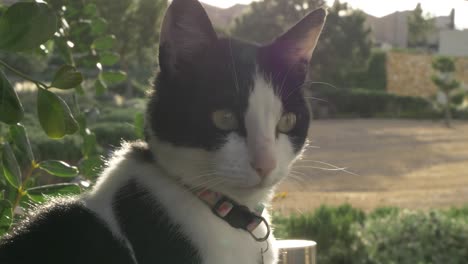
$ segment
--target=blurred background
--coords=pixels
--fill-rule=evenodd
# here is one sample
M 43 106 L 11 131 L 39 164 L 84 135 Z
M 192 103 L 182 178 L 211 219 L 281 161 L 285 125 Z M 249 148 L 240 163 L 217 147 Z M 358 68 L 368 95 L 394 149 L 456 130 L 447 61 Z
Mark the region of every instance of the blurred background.
M 310 85 L 306 87 L 313 113 L 308 146 L 303 159 L 294 166 L 290 177 L 278 189 L 273 205 L 277 236 L 307 238 L 319 241 L 318 261 L 325 263 L 465 263 L 468 258 L 468 115 L 468 1 L 458 0 L 391 1 L 369 0 L 330 1 L 318 0 L 267 0 L 261 1 L 237 0 L 204 0 L 203 4 L 218 33 L 258 43 L 267 43 L 317 7 L 328 6 L 328 19 L 310 65 Z M 67 46 L 67 55 L 84 76 L 79 97 L 68 91 L 57 92 L 70 104 L 76 103 L 96 142 L 95 155 L 106 156 L 124 140 L 134 140 L 143 137 L 141 128 L 146 96 L 158 67 L 157 54 L 158 32 L 168 0 L 46 0 L 48 4 L 65 19 L 68 26 L 67 32 L 42 45 L 34 51 L 23 53 L 0 52 L 0 59 L 16 69 L 40 80 L 51 80 L 55 70 L 65 62 L 62 46 Z M 92 182 L 99 169 L 99 164 L 84 164 L 83 139 L 77 135 L 69 135 L 57 140 L 48 139 L 36 117 L 36 86 L 32 83 L 6 72 L 23 104 L 25 114 L 22 124 L 27 128 L 32 148 L 38 160 L 59 159 L 80 167 L 87 175 L 83 178 Z M 45 175 L 36 179 L 37 184 L 56 183 L 57 179 Z M 0 0 L 0 14 L 18 0 Z M 8 127 L 0 122 L 0 139 L 6 135 Z

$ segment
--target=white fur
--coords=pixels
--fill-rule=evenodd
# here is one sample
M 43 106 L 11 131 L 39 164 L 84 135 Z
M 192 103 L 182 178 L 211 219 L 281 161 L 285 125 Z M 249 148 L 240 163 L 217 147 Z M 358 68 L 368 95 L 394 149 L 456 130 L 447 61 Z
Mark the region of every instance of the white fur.
M 205 264 L 236 264 L 240 263 L 251 264 L 258 264 L 261 248 L 266 248 L 266 242 L 261 243 L 255 242 L 247 232 L 230 227 L 227 223 L 214 216 L 210 209 L 190 192 L 175 181 L 154 164 L 142 163 L 136 160 L 117 158 L 112 163 L 113 167 L 106 170 L 96 186 L 95 190 L 84 197 L 85 205 L 107 222 L 112 228 L 116 237 L 123 238 L 115 224 L 115 217 L 112 212 L 112 197 L 127 180 L 135 179 L 145 186 L 164 207 L 173 221 L 181 226 L 182 230 L 197 248 Z M 276 251 L 271 245 L 274 240 L 272 236 L 268 241 L 270 248 L 265 254 L 265 263 L 274 263 L 276 258 Z M 259 237 L 267 231 L 263 225 L 254 231 Z
M 157 163 L 144 163 L 124 157 L 127 150 L 123 148 L 100 178 L 93 191 L 84 198 L 86 206 L 108 222 L 115 235 L 123 239 L 112 211 L 112 198 L 116 191 L 120 188 L 132 177 L 146 187 L 165 208 L 173 221 L 181 226 L 183 231 L 199 251 L 204 264 L 258 264 L 261 250 L 266 248 L 266 242 L 256 242 L 246 231 L 233 228 L 213 214 L 210 209 L 189 190 L 176 181 L 181 181 L 192 187 L 203 187 L 218 191 L 253 209 L 257 203 L 269 203 L 275 185 L 288 174 L 291 163 L 296 158 L 292 144 L 286 135 L 275 136 L 276 125 L 282 114 L 282 105 L 268 82 L 258 75 L 252 90 L 246 115 L 247 140 L 233 132 L 229 135 L 225 144 L 218 150 L 213 152 L 187 147 L 178 147 L 154 137 L 149 142 L 150 148 L 157 158 Z M 276 160 L 277 166 L 270 174 L 262 180 L 250 165 L 252 158 L 256 153 L 259 144 Z M 269 249 L 264 255 L 264 263 L 277 263 L 277 251 L 272 245 L 274 238 L 271 234 L 268 240 Z M 259 236 L 266 233 L 266 227 L 261 225 L 253 232 Z M 269 218 L 266 212 L 263 217 Z

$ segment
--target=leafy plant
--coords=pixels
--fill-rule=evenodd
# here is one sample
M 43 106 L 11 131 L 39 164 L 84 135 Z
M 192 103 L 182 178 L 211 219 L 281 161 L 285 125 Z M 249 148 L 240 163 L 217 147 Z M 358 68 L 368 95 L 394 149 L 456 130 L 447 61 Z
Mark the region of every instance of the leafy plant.
M 44 195 L 53 196 L 63 194 L 63 189 L 65 188 L 78 194 L 82 189 L 75 183 L 65 183 L 54 185 L 34 187 L 32 184 L 40 170 L 44 171 L 53 176 L 65 178 L 76 177 L 79 170 L 63 161 L 52 160 L 38 161 L 33 154 L 25 128 L 21 124 L 10 125 L 7 140 L 2 144 L 1 149 L 2 157 L 1 166 L 3 178 L 0 181 L 0 185 L 4 191 L 2 199 L 0 202 L 0 235 L 7 231 L 13 220 L 16 214 L 16 209 L 22 202 L 42 202 Z
M 42 202 L 45 196 L 63 195 L 79 193 L 82 189 L 78 184 L 68 182 L 79 175 L 84 176 L 88 180 L 93 180 L 103 163 L 96 144 L 96 135 L 88 128 L 85 113 L 79 108 L 77 96 L 83 96 L 85 92 L 82 86 L 85 78 L 90 82 L 94 81 L 97 95 L 104 93 L 109 85 L 121 82 L 126 79 L 126 74 L 115 67 L 120 57 L 111 51 L 116 41 L 114 35 L 106 34 L 107 22 L 99 16 L 99 11 L 95 4 L 81 1 L 50 0 L 49 4 L 42 2 L 21 2 L 13 4 L 0 13 L 0 52 L 13 54 L 20 52 L 27 54 L 39 51 L 43 54 L 53 54 L 55 63 L 62 63 L 53 75 L 45 74 L 45 76 L 52 76 L 49 82 L 36 79 L 10 65 L 6 61 L 0 60 L 0 121 L 9 126 L 5 135 L 0 135 L 1 152 L 0 175 L 0 186 L 2 191 L 0 195 L 0 235 L 8 230 L 18 213 L 18 207 L 26 206 L 31 203 Z M 35 157 L 25 127 L 20 123 L 25 117 L 22 101 L 11 84 L 6 72 L 33 83 L 37 87 L 36 100 L 38 121 L 46 135 L 53 139 L 60 139 L 78 132 L 81 139 L 81 159 L 77 168 L 61 160 L 39 160 Z M 62 179 L 65 183 L 42 185 L 37 185 L 39 175 L 48 174 Z M 73 100 L 67 102 L 62 97 L 71 93 Z M 81 70 L 87 70 L 88 76 L 84 77 Z
M 286 218 L 276 215 L 274 219 L 275 235 L 279 235 L 280 238 L 301 239 L 307 239 L 317 241 L 318 262 L 323 263 L 359 263 L 360 256 L 362 249 L 353 230 L 353 226 L 364 224 L 365 218 L 365 213 L 348 205 L 343 205 L 338 207 L 321 206 L 312 213 L 308 213 L 300 215 L 292 215 Z
M 357 235 L 365 246 L 368 262 L 373 264 L 386 263 L 464 263 L 468 258 L 468 226 L 467 219 L 455 218 L 451 218 L 440 212 L 433 211 L 429 212 L 417 212 L 403 211 L 397 214 L 390 214 L 385 217 L 370 219 L 361 227 L 357 227 Z
M 439 91 L 437 103 L 441 105 L 444 111 L 445 121 L 446 126 L 451 127 L 452 112 L 451 108 L 458 103 L 458 104 L 462 103 L 465 96 L 466 92 L 462 90 L 456 90 L 460 87 L 460 83 L 454 77 L 455 68 L 455 64 L 453 59 L 449 57 L 440 56 L 433 59 L 432 67 L 435 72 L 432 76 L 432 80 L 435 85 L 439 88 Z
M 468 207 L 433 210 L 429 212 L 404 210 L 396 207 L 381 207 L 367 214 L 348 205 L 344 205 L 337 207 L 322 206 L 313 212 L 298 215 L 284 216 L 273 214 L 273 224 L 275 236 L 281 239 L 305 239 L 317 241 L 318 262 L 326 264 L 340 264 L 357 263 L 361 264 L 400 263 L 465 263 L 468 258 Z

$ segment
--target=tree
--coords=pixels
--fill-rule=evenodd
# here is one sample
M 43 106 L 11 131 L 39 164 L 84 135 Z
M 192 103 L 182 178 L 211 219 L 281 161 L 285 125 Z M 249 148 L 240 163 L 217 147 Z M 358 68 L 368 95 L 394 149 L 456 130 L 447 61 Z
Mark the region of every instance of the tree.
M 326 23 L 311 62 L 311 76 L 313 80 L 319 80 L 342 86 L 349 86 L 357 72 L 365 70 L 370 53 L 372 44 L 369 39 L 370 29 L 365 27 L 365 15 L 360 11 L 350 9 L 347 4 L 335 1 L 329 12 Z M 249 12 L 237 19 L 231 32 L 233 36 L 250 41 L 265 43 L 270 41 L 298 21 L 306 14 L 316 8 L 325 4 L 323 0 L 267 0 L 252 3 Z
M 260 2 L 253 2 L 250 6 L 250 11 L 246 14 L 236 19 L 231 34 L 236 37 L 250 41 L 261 43 L 269 42 L 293 25 L 309 12 L 325 4 L 325 0 L 265 0 Z
M 0 59 L 0 236 L 9 229 L 11 225 L 18 217 L 19 208 L 27 207 L 44 201 L 47 196 L 74 194 L 81 192 L 83 186 L 69 181 L 79 175 L 83 180 L 94 181 L 103 162 L 96 141 L 96 135 L 88 128 L 84 106 L 78 105 L 78 97 L 88 92 L 81 85 L 86 77 L 88 83 L 95 83 L 96 92 L 107 83 L 122 81 L 125 74 L 115 70 L 119 58 L 113 55 L 112 48 L 115 42 L 115 37 L 106 33 L 107 22 L 100 16 L 96 5 L 91 2 L 68 0 L 51 0 L 47 2 L 19 2 L 0 10 L 0 53 L 15 55 L 22 53 L 26 57 L 35 52 L 42 52 L 45 61 L 50 56 L 53 60 L 41 78 L 36 79 L 23 69 L 19 69 Z M 43 160 L 33 153 L 26 127 L 19 123 L 27 120 L 31 115 L 25 116 L 26 104 L 23 97 L 18 95 L 10 81 L 10 76 L 15 76 L 33 83 L 37 88 L 37 96 L 34 100 L 37 106 L 37 119 L 46 135 L 53 139 L 63 138 L 67 135 L 78 134 L 80 138 L 82 155 L 76 167 L 59 160 Z M 44 173 L 65 179 L 65 183 L 46 185 L 41 185 L 39 178 Z M 72 97 L 69 101 L 64 100 L 65 96 Z M 70 92 L 57 92 L 60 90 L 67 90 Z M 58 66 L 58 70 L 53 69 Z
M 408 46 L 413 48 L 418 47 L 423 47 L 427 46 L 429 34 L 434 30 L 434 19 L 430 18 L 426 18 L 424 17 L 422 8 L 419 2 L 416 7 L 408 17 Z
M 460 83 L 454 79 L 455 64 L 452 58 L 446 57 L 436 57 L 433 61 L 432 66 L 436 73 L 432 76 L 432 80 L 439 89 L 439 102 L 442 106 L 444 110 L 445 123 L 447 127 L 451 127 L 451 107 L 457 103 L 458 99 L 460 93 L 456 89 L 460 87 Z
M 120 56 L 120 63 L 124 71 L 131 73 L 131 76 L 137 76 L 138 80 L 145 83 L 153 73 L 157 63 L 157 46 L 159 39 L 159 31 L 162 20 L 163 14 L 168 2 L 167 0 L 121 0 L 117 1 L 113 0 L 101 0 L 96 2 L 102 14 L 103 18 L 107 20 L 111 26 L 110 31 L 116 36 L 117 42 L 117 49 Z M 131 97 L 134 93 L 129 79 L 126 84 L 126 89 L 125 93 L 127 97 Z

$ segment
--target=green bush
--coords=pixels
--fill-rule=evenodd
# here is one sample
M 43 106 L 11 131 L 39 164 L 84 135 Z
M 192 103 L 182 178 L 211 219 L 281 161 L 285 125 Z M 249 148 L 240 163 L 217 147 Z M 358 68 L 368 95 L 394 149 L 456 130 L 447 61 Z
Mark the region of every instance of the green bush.
M 400 208 L 396 207 L 381 207 L 377 208 L 366 216 L 370 219 L 377 219 L 381 218 L 395 215 L 399 214 L 400 210 Z
M 428 212 L 403 210 L 397 207 L 384 207 L 378 208 L 366 215 L 361 211 L 348 205 L 344 205 L 337 207 L 322 206 L 311 213 L 301 215 L 281 216 L 277 214 L 273 214 L 273 224 L 275 237 L 282 239 L 305 239 L 317 241 L 317 258 L 319 263 L 329 264 L 354 263 L 376 264 L 385 263 L 465 263 L 468 258 L 468 206 L 457 208 L 444 209 Z
M 312 213 L 300 215 L 293 215 L 287 218 L 278 216 L 274 217 L 275 234 L 282 238 L 307 239 L 317 241 L 318 263 L 341 263 L 346 264 L 359 263 L 358 260 L 361 259 L 362 249 L 352 227 L 356 224 L 360 225 L 364 223 L 365 215 L 363 211 L 354 208 L 349 205 L 344 205 L 337 207 L 321 206 Z
M 396 118 L 400 117 L 411 118 L 434 118 L 438 117 L 438 113 L 433 108 L 432 103 L 422 98 L 416 97 L 394 95 L 381 91 L 374 91 L 362 89 L 343 89 L 326 86 L 313 86 L 312 93 L 313 97 L 319 98 L 326 101 L 313 101 L 312 106 L 315 117 L 322 118 L 318 109 L 322 107 L 328 108 L 329 117 L 341 117 L 345 116 L 371 118 L 372 117 L 392 117 Z
M 468 205 L 466 205 L 462 207 L 456 207 L 446 210 L 442 212 L 447 216 L 451 218 L 463 219 L 468 222 Z
M 122 140 L 136 140 L 137 138 L 135 133 L 135 129 L 133 123 L 124 123 L 104 122 L 100 122 L 90 127 L 95 132 L 97 141 L 103 148 L 108 149 L 114 148 L 120 146 Z
M 458 218 L 452 218 L 442 213 L 433 211 L 428 213 L 404 211 L 398 214 L 390 214 L 386 217 L 380 218 L 368 219 L 364 225 L 357 228 L 356 233 L 365 248 L 368 262 L 373 264 L 388 263 L 408 264 L 421 263 L 465 263 L 468 259 L 468 223 L 466 219 Z
M 374 51 L 371 55 L 367 66 L 365 70 L 362 70 L 352 74 L 349 81 L 350 86 L 355 87 L 363 87 L 364 89 L 371 90 L 385 91 L 387 84 L 386 61 L 386 53 L 379 51 Z

